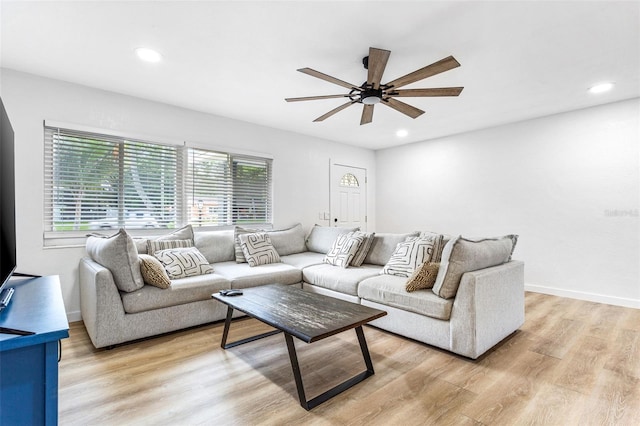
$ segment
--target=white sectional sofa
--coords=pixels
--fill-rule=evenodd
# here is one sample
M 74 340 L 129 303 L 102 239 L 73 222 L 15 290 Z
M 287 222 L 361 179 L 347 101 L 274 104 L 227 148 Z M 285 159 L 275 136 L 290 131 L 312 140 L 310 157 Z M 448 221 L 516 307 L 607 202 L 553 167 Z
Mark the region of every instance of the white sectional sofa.
M 122 230 L 109 238 L 90 238 L 87 243 L 88 256 L 81 260 L 79 269 L 82 318 L 94 346 L 100 348 L 224 319 L 227 307 L 211 298 L 211 294 L 222 289 L 243 288 L 273 283 L 300 285 L 305 289 L 384 310 L 389 315 L 374 321 L 371 325 L 474 359 L 517 330 L 524 323 L 524 262 L 508 259 L 503 263 L 488 267 L 476 267 L 486 261 L 482 250 L 475 252 L 475 241 L 453 238 L 444 246 L 442 264 L 450 265 L 448 269 L 441 267 L 437 280 L 448 279 L 457 268 L 459 286 L 453 298 L 442 298 L 430 289 L 407 292 L 405 286 L 408 278 L 381 273 L 399 243 L 419 234 L 376 233 L 362 266 L 345 268 L 325 263 L 325 257 L 338 235 L 352 230 L 315 226 L 307 233 L 300 224 L 285 230 L 267 231 L 272 243 L 280 258 L 280 262 L 254 266 L 236 262 L 235 230 L 195 232 L 189 227 L 160 238 L 164 240 L 192 238 L 195 246 L 214 269 L 212 273 L 171 280 L 171 285 L 165 289 L 146 284 L 141 279 L 139 253 L 145 253 L 147 241 L 133 239 Z M 455 255 L 469 258 L 472 266 L 464 265 L 469 271 L 461 270 Z

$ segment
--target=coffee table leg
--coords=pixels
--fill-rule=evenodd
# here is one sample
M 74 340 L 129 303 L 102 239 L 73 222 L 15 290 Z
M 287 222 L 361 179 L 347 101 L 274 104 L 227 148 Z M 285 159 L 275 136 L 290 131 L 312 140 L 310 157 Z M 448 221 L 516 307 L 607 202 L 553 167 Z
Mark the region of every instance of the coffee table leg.
M 227 344 L 227 340 L 230 327 L 232 319 L 234 309 L 230 306 L 228 306 L 228 309 L 222 336 L 221 347 L 224 349 L 228 349 L 243 344 L 274 335 L 283 332 L 279 330 L 275 330 L 257 335 L 253 336 L 230 343 Z
M 231 322 L 234 309 L 230 306 L 228 306 L 227 314 L 223 331 L 221 346 L 224 350 L 225 349 L 227 348 L 226 344 L 230 327 Z
M 340 384 L 309 400 L 306 399 L 302 377 L 292 336 L 284 332 L 298 394 L 299 399 L 301 406 L 307 410 L 310 410 L 333 397 L 359 383 L 374 374 L 374 371 L 372 363 L 362 326 L 357 326 L 356 331 L 366 367 L 366 370 Z
M 366 341 L 363 330 L 362 326 L 356 327 L 356 332 L 365 363 L 367 368 L 367 372 L 373 375 L 374 371 L 372 362 Z
M 289 355 L 297 390 L 299 399 L 301 406 L 307 410 L 311 408 L 307 402 L 300 370 L 295 347 L 292 336 L 288 333 L 284 333 Z

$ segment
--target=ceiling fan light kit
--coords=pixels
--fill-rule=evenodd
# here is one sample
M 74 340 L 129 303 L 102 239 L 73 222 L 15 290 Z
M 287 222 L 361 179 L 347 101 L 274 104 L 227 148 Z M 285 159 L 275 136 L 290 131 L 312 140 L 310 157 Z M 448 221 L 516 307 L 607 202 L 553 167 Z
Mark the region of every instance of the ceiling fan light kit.
M 459 96 L 464 87 L 431 88 L 398 90 L 399 88 L 460 66 L 457 60 L 452 56 L 448 57 L 384 84 L 380 83 L 391 51 L 370 47 L 368 56 L 364 57 L 362 62 L 368 73 L 366 82 L 358 86 L 309 68 L 303 68 L 296 70 L 298 71 L 351 90 L 346 94 L 326 95 L 292 98 L 286 98 L 286 102 L 291 102 L 337 98 L 348 98 L 349 101 L 315 119 L 314 122 L 320 122 L 331 116 L 356 103 L 364 104 L 360 125 L 372 122 L 374 106 L 380 103 L 398 111 L 414 119 L 423 114 L 424 111 L 396 99 L 396 97 L 426 97 Z

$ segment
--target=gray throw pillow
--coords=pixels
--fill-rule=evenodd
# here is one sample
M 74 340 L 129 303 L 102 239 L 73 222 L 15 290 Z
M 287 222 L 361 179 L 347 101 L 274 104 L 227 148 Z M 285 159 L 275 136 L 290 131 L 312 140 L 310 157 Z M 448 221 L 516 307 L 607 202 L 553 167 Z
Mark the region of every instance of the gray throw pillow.
M 450 240 L 443 250 L 441 262 L 433 292 L 440 297 L 447 299 L 455 297 L 463 274 L 469 272 L 499 265 L 509 261 L 517 240 L 517 235 L 509 235 L 498 238 L 470 239 L 459 236 Z
M 195 245 L 211 264 L 216 263 L 230 261 L 235 261 L 234 231 L 230 229 L 231 230 L 195 232 Z
M 329 227 L 317 225 L 314 225 L 306 239 L 306 246 L 309 251 L 325 254 L 329 251 L 339 235 L 355 231 L 359 231 L 359 227 L 347 228 L 349 227 Z
M 274 247 L 280 256 L 284 256 L 304 252 L 307 250 L 305 242 L 305 233 L 302 225 L 299 223 L 287 229 L 279 230 L 272 230 L 266 231 L 268 234 Z
M 90 257 L 96 262 L 109 269 L 113 276 L 115 283 L 119 290 L 126 292 L 132 292 L 144 287 L 144 282 L 140 270 L 140 262 L 135 244 L 132 238 L 124 229 L 120 229 L 118 233 L 108 237 L 88 236 L 86 243 L 86 250 Z

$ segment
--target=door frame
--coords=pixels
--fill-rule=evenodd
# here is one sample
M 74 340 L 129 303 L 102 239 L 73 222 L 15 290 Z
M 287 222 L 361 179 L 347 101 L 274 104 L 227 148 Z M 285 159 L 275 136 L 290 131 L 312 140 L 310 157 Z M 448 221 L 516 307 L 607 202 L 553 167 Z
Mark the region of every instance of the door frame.
M 335 170 L 334 171 L 334 166 L 346 167 L 360 170 L 364 172 L 364 184 L 360 186 L 363 188 L 364 204 L 364 229 L 360 229 L 365 232 L 368 227 L 368 179 L 367 168 L 353 165 L 338 161 L 334 161 L 330 159 L 329 164 L 329 226 L 335 226 L 332 218 L 336 217 L 335 213 L 336 206 L 334 206 L 333 197 L 333 182 Z

